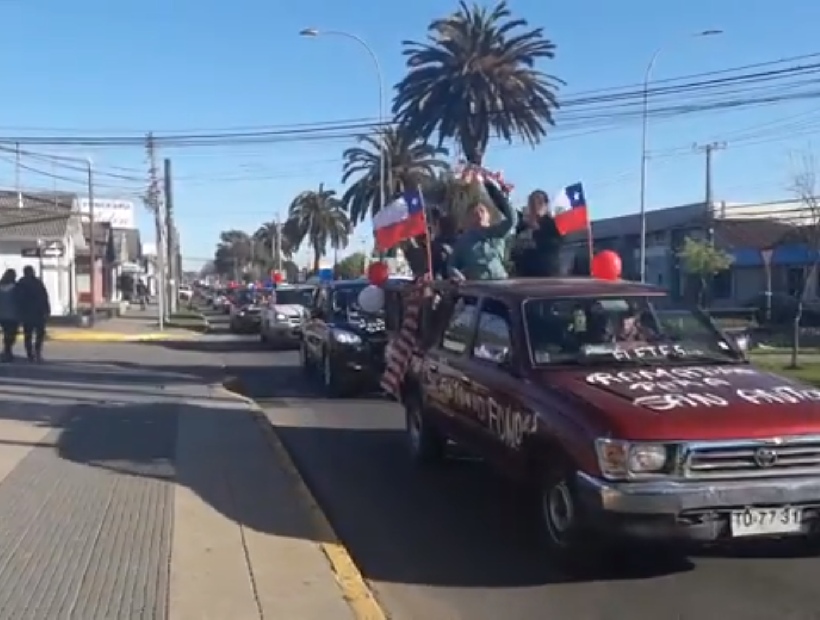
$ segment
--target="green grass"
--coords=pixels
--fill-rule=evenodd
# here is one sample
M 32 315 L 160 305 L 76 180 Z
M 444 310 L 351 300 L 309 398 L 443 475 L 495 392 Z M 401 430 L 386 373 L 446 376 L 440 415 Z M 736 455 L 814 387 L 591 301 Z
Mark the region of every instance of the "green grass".
M 803 362 L 799 356 L 797 368 L 790 368 L 790 355 L 768 356 L 764 355 L 762 356 L 753 354 L 749 357 L 754 365 L 769 371 L 789 377 L 820 387 L 820 357 L 815 354 L 808 357 L 803 355 Z

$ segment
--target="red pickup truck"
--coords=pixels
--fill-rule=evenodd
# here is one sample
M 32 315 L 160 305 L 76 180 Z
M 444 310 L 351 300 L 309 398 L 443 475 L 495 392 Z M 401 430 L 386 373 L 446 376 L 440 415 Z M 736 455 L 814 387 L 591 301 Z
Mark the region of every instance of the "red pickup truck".
M 451 441 L 472 452 L 532 490 L 544 539 L 552 551 L 566 552 L 614 538 L 703 541 L 794 536 L 817 537 L 820 532 L 820 389 L 753 367 L 736 344 L 700 311 L 675 305 L 662 290 L 648 285 L 577 278 L 469 282 L 445 287 L 424 302 L 415 349 L 397 395 L 405 407 L 407 444 L 412 459 L 427 466 L 446 458 Z M 401 312 L 403 290 L 388 292 L 387 313 Z M 400 320 L 387 320 L 394 332 Z

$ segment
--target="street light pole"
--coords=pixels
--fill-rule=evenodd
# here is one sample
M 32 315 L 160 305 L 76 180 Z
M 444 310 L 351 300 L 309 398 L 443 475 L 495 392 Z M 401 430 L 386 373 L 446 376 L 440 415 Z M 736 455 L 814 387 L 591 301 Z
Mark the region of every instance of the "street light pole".
M 384 76 L 381 64 L 373 48 L 363 39 L 357 35 L 345 31 L 327 30 L 319 30 L 315 28 L 306 28 L 299 32 L 300 36 L 307 37 L 315 37 L 327 35 L 344 37 L 353 40 L 366 50 L 372 61 L 377 74 L 379 94 L 379 107 L 378 120 L 380 132 L 384 132 L 386 115 L 384 109 L 386 97 Z M 386 201 L 385 184 L 386 180 L 392 193 L 392 179 L 387 179 L 388 176 L 392 177 L 392 166 L 389 161 L 390 155 L 386 148 L 384 133 L 380 133 L 380 154 L 379 205 L 380 209 L 384 207 Z
M 646 282 L 646 201 L 647 183 L 648 149 L 649 88 L 653 69 L 660 54 L 667 46 L 657 47 L 652 55 L 645 71 L 643 83 L 642 98 L 642 140 L 640 182 L 640 276 L 641 282 Z M 693 33 L 690 37 L 697 38 L 723 34 L 723 30 L 714 29 Z

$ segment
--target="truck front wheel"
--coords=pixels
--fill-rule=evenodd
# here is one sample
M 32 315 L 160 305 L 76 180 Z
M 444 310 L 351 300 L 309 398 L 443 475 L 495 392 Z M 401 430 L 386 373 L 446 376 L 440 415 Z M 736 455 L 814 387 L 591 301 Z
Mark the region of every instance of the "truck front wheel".
M 406 440 L 411 458 L 414 463 L 421 466 L 430 466 L 440 464 L 445 458 L 447 440 L 430 423 L 428 418 L 425 414 L 420 395 L 412 393 L 406 396 L 404 400 L 406 427 Z
M 572 468 L 563 466 L 554 466 L 546 469 L 540 478 L 536 495 L 536 512 L 540 533 L 548 552 L 559 560 L 585 564 L 596 555 L 600 539 L 589 527 L 581 504 L 577 499 Z

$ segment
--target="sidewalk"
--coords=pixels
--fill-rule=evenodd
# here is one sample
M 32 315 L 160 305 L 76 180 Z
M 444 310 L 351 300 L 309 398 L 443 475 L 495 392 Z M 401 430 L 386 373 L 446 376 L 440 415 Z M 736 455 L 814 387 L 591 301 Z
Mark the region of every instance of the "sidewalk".
M 340 619 L 353 617 L 286 471 L 274 457 L 246 405 L 198 378 L 215 362 L 202 354 L 162 350 L 161 361 L 149 366 L 159 352 L 147 343 L 105 346 L 54 343 L 48 347 L 49 362 L 43 365 L 9 364 L 0 369 L 0 618 L 103 620 L 138 617 L 162 620 Z M 185 369 L 197 367 L 197 377 Z
M 134 342 L 160 340 L 170 340 L 191 339 L 196 337 L 197 333 L 186 329 L 168 328 L 160 331 L 158 324 L 157 306 L 149 305 L 144 311 L 137 307 L 131 307 L 124 316 L 98 321 L 93 328 L 69 327 L 49 327 L 47 336 L 49 340 L 72 342 Z

